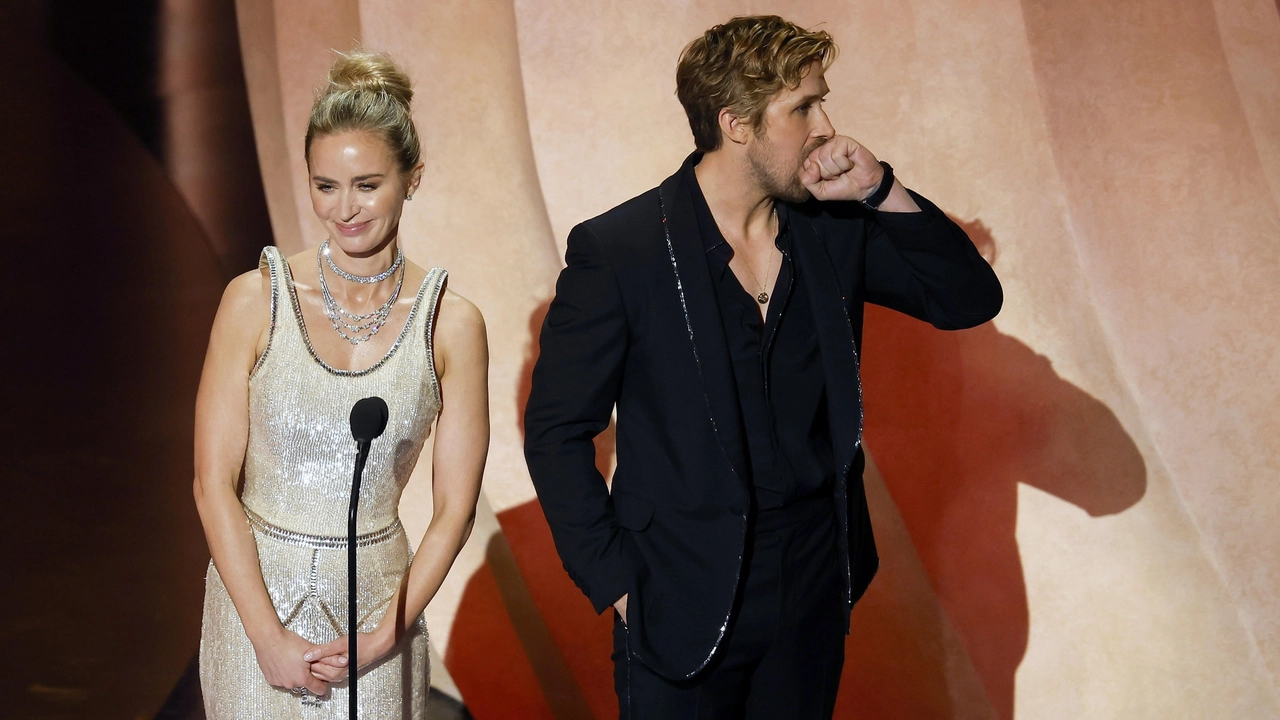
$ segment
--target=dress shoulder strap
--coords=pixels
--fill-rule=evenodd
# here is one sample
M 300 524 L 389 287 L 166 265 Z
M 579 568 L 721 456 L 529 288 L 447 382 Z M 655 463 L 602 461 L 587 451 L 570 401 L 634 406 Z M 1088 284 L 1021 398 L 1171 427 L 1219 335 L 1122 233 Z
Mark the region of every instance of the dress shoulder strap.
M 279 249 L 274 246 L 265 246 L 260 255 L 259 270 L 268 270 L 271 287 L 270 310 L 270 323 L 267 344 L 250 373 L 250 378 L 261 368 L 270 353 L 277 334 L 277 329 L 284 298 L 287 267 L 287 261 Z
M 424 283 L 426 295 L 422 307 L 424 320 L 423 325 L 427 356 L 427 364 L 431 385 L 439 398 L 439 382 L 434 355 L 434 334 L 440 301 L 447 284 L 448 272 L 444 268 L 434 267 L 428 271 L 427 279 Z

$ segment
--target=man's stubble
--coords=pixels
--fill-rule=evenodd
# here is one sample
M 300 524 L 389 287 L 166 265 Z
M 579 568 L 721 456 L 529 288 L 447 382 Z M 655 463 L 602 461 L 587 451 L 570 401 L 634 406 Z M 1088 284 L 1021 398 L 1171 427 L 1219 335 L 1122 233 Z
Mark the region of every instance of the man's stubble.
M 798 179 L 804 161 L 812 151 L 824 144 L 828 138 L 819 138 L 804 149 L 798 157 L 790 158 L 783 158 L 765 132 L 757 135 L 758 141 L 749 146 L 747 156 L 752 177 L 759 188 L 772 198 L 793 203 L 801 203 L 810 199 L 811 194 Z

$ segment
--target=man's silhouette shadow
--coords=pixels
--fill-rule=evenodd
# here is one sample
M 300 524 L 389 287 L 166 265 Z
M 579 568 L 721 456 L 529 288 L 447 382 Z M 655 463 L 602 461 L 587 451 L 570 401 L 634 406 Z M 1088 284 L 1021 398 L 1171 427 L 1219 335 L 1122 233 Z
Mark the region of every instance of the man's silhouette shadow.
M 1049 361 L 991 324 L 948 334 L 893 311 L 867 306 L 862 367 L 866 413 L 865 443 L 880 473 L 868 472 L 868 484 L 883 569 L 863 604 L 855 612 L 838 717 L 917 718 L 992 717 L 1013 718 L 1015 673 L 1027 647 L 1029 620 L 1025 586 L 1016 538 L 1018 483 L 1025 483 L 1073 504 L 1094 516 L 1118 513 L 1136 504 L 1146 492 L 1146 466 L 1137 448 L 1110 408 L 1057 375 Z M 937 601 L 891 602 L 889 596 L 913 584 L 912 573 L 925 575 Z M 976 222 L 962 225 L 989 261 L 996 246 L 983 224 Z M 876 497 L 878 476 L 889 494 Z M 936 615 L 931 622 L 907 622 L 922 615 Z

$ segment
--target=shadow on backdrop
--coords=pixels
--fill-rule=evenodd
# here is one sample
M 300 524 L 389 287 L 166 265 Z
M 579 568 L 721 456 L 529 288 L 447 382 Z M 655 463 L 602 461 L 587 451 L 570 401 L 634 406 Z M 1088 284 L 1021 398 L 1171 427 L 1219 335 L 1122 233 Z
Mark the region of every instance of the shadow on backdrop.
M 878 718 L 1013 717 L 1015 673 L 1025 651 L 1029 632 L 1026 591 L 1016 537 L 1018 483 L 1025 483 L 1075 505 L 1094 517 L 1121 512 L 1139 502 L 1146 490 L 1146 467 L 1138 448 L 1109 408 L 1056 374 L 1048 360 L 991 324 L 948 334 L 903 315 L 869 305 L 865 322 L 863 374 L 867 423 L 866 440 L 947 622 L 927 627 L 932 637 L 902 623 L 911 609 L 878 603 L 876 584 L 865 606 L 856 611 L 840 705 L 843 717 L 854 717 L 854 710 Z M 984 690 L 990 709 L 953 704 L 945 661 L 954 655 L 935 652 L 948 646 L 947 625 L 953 628 Z M 981 222 L 961 224 L 986 258 L 994 258 L 995 242 Z M 901 569 L 888 565 L 882 572 L 890 576 Z

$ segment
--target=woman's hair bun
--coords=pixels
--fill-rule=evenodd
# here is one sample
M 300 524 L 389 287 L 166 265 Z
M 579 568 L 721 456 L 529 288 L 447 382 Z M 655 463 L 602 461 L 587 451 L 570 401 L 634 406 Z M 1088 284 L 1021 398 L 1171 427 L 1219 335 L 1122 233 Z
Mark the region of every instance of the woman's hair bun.
M 309 165 L 314 138 L 351 130 L 371 132 L 381 136 L 396 158 L 402 172 L 408 172 L 419 163 L 421 150 L 419 140 L 410 109 L 413 93 L 409 77 L 385 54 L 355 51 L 348 54 L 341 53 L 330 69 L 328 84 L 319 90 L 309 119 L 304 148 Z
M 413 96 L 410 79 L 387 55 L 362 51 L 354 51 L 340 55 L 331 68 L 329 74 L 329 92 L 356 90 L 384 92 L 405 106 L 409 106 Z

